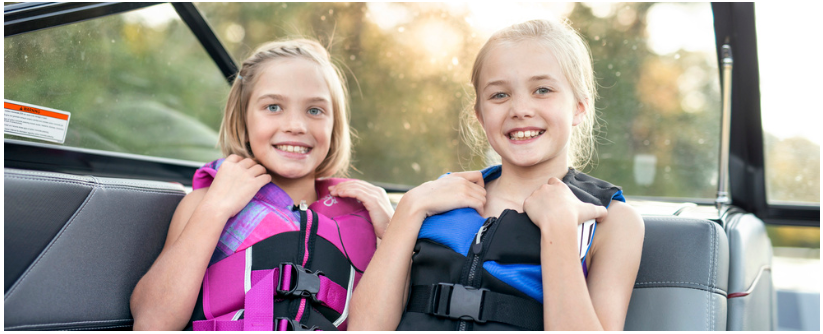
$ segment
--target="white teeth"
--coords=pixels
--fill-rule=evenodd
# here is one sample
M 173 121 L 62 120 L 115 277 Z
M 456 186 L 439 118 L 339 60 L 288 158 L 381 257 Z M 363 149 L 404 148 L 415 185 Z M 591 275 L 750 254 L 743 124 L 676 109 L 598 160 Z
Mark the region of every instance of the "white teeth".
M 286 152 L 299 153 L 303 154 L 308 153 L 309 149 L 306 147 L 301 146 L 285 145 L 276 145 L 275 147 L 279 150 L 285 151 Z
M 543 133 L 543 131 L 529 130 L 527 131 L 518 131 L 510 133 L 509 137 L 513 140 L 525 140 L 533 138 Z

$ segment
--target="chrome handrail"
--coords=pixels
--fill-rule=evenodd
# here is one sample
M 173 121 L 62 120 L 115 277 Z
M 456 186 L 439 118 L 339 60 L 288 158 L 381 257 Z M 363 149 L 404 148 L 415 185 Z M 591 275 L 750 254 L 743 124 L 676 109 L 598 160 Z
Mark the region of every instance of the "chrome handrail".
M 721 215 L 724 207 L 732 203 L 728 191 L 729 157 L 731 113 L 731 91 L 733 62 L 732 51 L 729 44 L 724 44 L 721 49 L 721 53 L 723 70 L 722 112 L 721 135 L 720 160 L 718 178 L 718 188 L 717 197 L 715 200 L 716 207 Z

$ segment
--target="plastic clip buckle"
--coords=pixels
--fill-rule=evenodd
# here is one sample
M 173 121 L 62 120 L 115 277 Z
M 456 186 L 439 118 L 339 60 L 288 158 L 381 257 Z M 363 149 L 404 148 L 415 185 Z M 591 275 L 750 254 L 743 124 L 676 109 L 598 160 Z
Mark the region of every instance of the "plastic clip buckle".
M 286 290 L 280 289 L 280 284 L 278 284 L 277 293 L 284 296 L 295 296 L 305 298 L 309 298 L 313 301 L 317 302 L 317 294 L 320 289 L 320 275 L 324 274 L 320 271 L 311 272 L 313 271 L 292 263 L 285 262 L 280 264 L 280 273 L 279 282 L 283 282 L 283 278 L 285 271 L 285 267 L 288 265 L 291 269 L 291 277 L 288 291 Z
M 283 322 L 285 322 L 286 331 L 317 331 L 317 326 L 308 327 L 307 325 L 297 322 L 292 319 L 283 317 L 275 318 L 274 329 L 276 331 L 281 330 L 279 325 Z
M 481 307 L 483 302 L 485 291 L 489 291 L 488 289 L 471 287 L 458 284 L 444 283 L 438 283 L 434 288 L 432 309 L 434 315 L 453 319 L 470 320 L 479 323 L 485 323 L 487 320 L 480 319 Z M 446 303 L 441 303 L 441 301 L 449 301 Z

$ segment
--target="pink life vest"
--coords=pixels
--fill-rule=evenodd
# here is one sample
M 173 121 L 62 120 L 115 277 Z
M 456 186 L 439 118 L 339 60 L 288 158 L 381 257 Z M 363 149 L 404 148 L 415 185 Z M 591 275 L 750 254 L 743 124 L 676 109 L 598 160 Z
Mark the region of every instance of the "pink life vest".
M 354 199 L 330 196 L 328 187 L 347 180 L 338 178 L 315 180 L 318 201 L 297 209 L 290 197 L 275 184 L 270 183 L 260 189 L 247 206 L 227 221 L 204 277 L 201 292 L 192 317 L 191 330 L 300 330 L 313 329 L 326 330 L 345 329 L 351 295 L 376 248 L 376 239 L 368 212 L 360 202 Z M 197 170 L 193 180 L 193 190 L 210 186 L 223 160 L 218 159 Z

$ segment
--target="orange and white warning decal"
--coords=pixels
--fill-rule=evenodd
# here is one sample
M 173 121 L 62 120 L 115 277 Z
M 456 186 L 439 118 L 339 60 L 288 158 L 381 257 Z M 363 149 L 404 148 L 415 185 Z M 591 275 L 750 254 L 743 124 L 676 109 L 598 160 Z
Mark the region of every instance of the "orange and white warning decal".
M 64 143 L 71 114 L 67 112 L 49 108 L 4 99 L 4 134 L 13 135 L 59 143 Z

